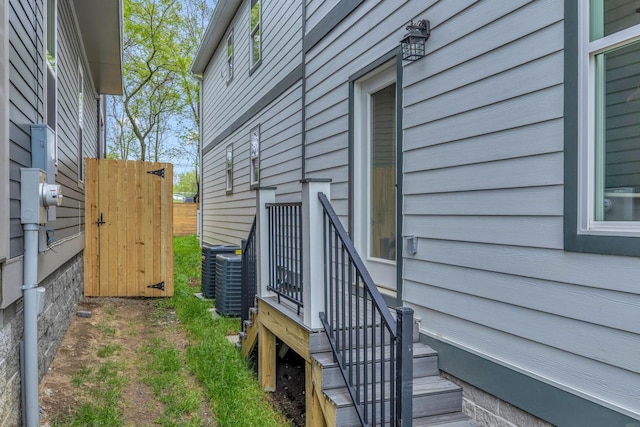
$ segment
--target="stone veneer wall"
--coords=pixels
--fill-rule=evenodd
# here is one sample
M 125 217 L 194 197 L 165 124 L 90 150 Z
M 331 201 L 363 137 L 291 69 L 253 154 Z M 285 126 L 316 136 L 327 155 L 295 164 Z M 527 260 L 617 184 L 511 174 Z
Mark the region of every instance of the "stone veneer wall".
M 476 387 L 446 373 L 441 372 L 443 377 L 459 385 L 463 390 L 463 412 L 470 417 L 485 426 L 498 427 L 552 427 L 554 426 Z
M 44 312 L 38 318 L 38 338 L 39 349 L 38 354 L 39 378 L 41 379 L 51 363 L 75 312 L 83 291 L 83 258 L 81 253 L 71 259 L 43 281 L 40 285 L 46 288 Z M 19 349 L 23 333 L 23 322 L 22 299 L 15 304 L 0 313 L 0 427 L 11 427 L 20 425 L 22 416 L 21 410 L 20 361 Z

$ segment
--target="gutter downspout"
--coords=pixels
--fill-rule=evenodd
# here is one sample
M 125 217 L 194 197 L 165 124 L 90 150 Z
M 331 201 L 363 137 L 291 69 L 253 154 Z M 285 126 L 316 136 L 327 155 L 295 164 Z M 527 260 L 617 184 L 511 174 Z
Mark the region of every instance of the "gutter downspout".
M 24 326 L 24 363 L 23 367 L 24 377 L 25 415 L 27 427 L 39 427 L 39 420 L 38 379 L 39 379 L 38 360 L 37 320 L 38 316 L 38 284 L 37 280 L 38 262 L 38 236 L 39 228 L 38 224 L 29 223 L 24 225 L 24 267 L 23 304 Z
M 198 90 L 199 94 L 199 99 L 198 112 L 199 116 L 198 131 L 199 135 L 198 164 L 198 203 L 197 228 L 197 236 L 201 247 L 203 243 L 203 234 L 202 230 L 203 226 L 203 217 L 202 213 L 203 203 L 203 138 L 203 81 L 203 76 L 191 72 L 191 75 L 199 82 L 199 86 Z

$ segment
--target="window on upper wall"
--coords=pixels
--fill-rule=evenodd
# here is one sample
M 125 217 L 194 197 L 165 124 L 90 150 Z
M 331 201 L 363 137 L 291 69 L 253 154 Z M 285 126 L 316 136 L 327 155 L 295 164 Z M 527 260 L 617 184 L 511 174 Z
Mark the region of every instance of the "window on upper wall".
M 227 84 L 233 79 L 234 65 L 234 50 L 233 29 L 227 38 Z
M 232 144 L 226 147 L 225 166 L 226 170 L 225 179 L 226 193 L 231 195 L 233 188 L 233 149 Z
M 259 184 L 260 174 L 260 127 L 259 125 L 251 130 L 250 135 L 250 185 L 255 186 Z
M 54 132 L 56 136 L 57 116 L 57 73 L 56 69 L 57 23 L 57 0 L 47 0 L 46 5 L 46 123 Z M 57 138 L 55 135 L 55 159 L 56 174 L 58 165 Z
M 78 182 L 84 182 L 84 170 L 83 135 L 83 130 L 84 110 L 83 112 L 84 102 L 83 90 L 84 81 L 82 65 L 79 58 L 78 61 L 77 102 L 78 136 Z
M 250 34 L 251 44 L 251 59 L 250 64 L 252 70 L 260 64 L 261 58 L 261 4 L 260 0 L 251 0 Z
M 572 203 L 576 203 L 576 219 L 568 222 L 565 217 L 565 238 L 569 232 L 569 250 L 627 255 L 640 255 L 639 242 L 631 238 L 640 236 L 640 67 L 640 15 L 637 2 L 625 0 L 591 0 L 578 2 L 577 10 L 578 50 L 577 127 L 575 153 L 577 160 L 575 171 L 569 166 L 569 172 L 576 174 L 574 189 L 571 184 L 573 177 L 566 177 L 565 195 L 575 192 L 575 199 L 564 206 L 571 215 Z M 573 122 L 569 116 L 564 119 L 570 126 Z

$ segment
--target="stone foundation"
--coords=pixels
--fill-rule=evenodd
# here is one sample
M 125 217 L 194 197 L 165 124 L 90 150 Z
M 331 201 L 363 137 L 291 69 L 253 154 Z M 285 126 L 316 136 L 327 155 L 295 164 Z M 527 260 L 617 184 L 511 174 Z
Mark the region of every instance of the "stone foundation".
M 459 385 L 463 390 L 463 412 L 471 418 L 485 426 L 490 427 L 552 427 L 554 426 L 480 389 L 457 378 L 443 372 L 443 377 Z
M 38 317 L 38 339 L 39 349 L 38 354 L 39 378 L 41 379 L 51 363 L 74 314 L 83 291 L 83 258 L 81 253 L 69 260 L 55 272 L 45 279 L 40 285 L 46 288 L 44 312 Z M 20 360 L 19 350 L 23 332 L 23 320 L 22 299 L 5 310 L 0 310 L 0 427 L 12 427 L 21 425 L 21 417 Z

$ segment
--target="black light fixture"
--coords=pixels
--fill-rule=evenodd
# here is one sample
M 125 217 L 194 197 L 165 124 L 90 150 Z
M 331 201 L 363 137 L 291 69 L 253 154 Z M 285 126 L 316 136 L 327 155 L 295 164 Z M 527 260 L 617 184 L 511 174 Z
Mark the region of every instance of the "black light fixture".
M 414 61 L 425 56 L 425 43 L 430 35 L 430 22 L 427 20 L 420 20 L 416 22 L 411 21 L 409 25 L 406 28 L 408 32 L 401 41 L 403 60 Z

